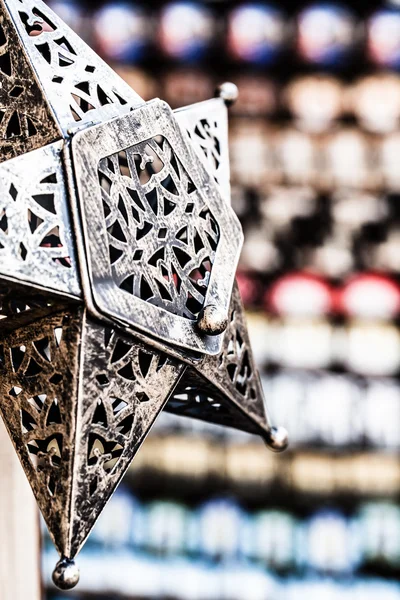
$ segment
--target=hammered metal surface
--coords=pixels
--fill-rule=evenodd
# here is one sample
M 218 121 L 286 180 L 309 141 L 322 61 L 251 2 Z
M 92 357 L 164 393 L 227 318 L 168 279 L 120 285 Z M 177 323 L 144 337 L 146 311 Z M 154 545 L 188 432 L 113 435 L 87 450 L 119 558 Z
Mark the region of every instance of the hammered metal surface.
M 0 338 L 0 410 L 54 541 L 61 555 L 72 558 L 79 550 L 140 446 L 183 371 L 184 366 L 151 348 L 92 321 L 81 308 L 39 319 Z
M 34 287 L 47 288 L 55 292 L 80 297 L 80 286 L 74 246 L 72 228 L 68 211 L 68 199 L 60 155 L 63 143 L 57 142 L 15 158 L 0 165 L 0 275 L 13 280 L 27 283 Z
M 18 35 L 2 0 L 0 4 L 0 162 L 1 162 L 60 139 L 61 134 L 37 80 L 35 74 L 19 41 Z
M 170 108 L 163 102 L 155 100 L 119 119 L 77 133 L 72 140 L 72 153 L 83 221 L 85 252 L 87 259 L 89 287 L 85 277 L 87 302 L 93 299 L 92 309 L 172 344 L 195 351 L 216 354 L 221 349 L 222 337 L 201 336 L 197 331 L 194 317 L 204 304 L 214 304 L 228 313 L 229 301 L 242 240 L 241 227 L 234 213 L 222 198 L 215 182 L 203 166 L 176 122 Z M 145 283 L 137 275 L 140 269 L 148 277 Z
M 245 320 L 244 309 L 236 283 L 232 295 L 229 316 L 229 324 L 224 336 L 222 350 L 218 356 L 207 356 L 187 369 L 175 393 L 168 403 L 166 410 L 183 416 L 187 416 L 264 435 L 270 430 L 270 424 L 266 414 L 262 388 L 257 369 L 253 358 Z
M 68 134 L 69 130 L 83 125 L 101 122 L 129 111 L 131 107 L 143 103 L 142 99 L 44 3 L 40 0 L 3 0 L 12 17 L 25 49 L 32 63 L 56 118 L 64 134 Z
M 214 177 L 226 202 L 230 203 L 230 179 L 228 133 L 228 110 L 222 98 L 216 98 L 191 105 L 174 111 L 175 117 L 180 125 L 187 133 L 193 146 L 208 172 Z

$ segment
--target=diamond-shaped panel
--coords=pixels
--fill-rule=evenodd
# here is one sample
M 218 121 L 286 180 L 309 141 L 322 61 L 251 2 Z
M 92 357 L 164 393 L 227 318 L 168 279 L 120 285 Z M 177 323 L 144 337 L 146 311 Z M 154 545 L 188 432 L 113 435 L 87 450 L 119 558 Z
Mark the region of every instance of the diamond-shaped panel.
M 57 142 L 10 160 L 0 165 L 0 276 L 56 292 L 76 297 L 80 297 L 80 289 L 71 222 L 69 215 L 66 185 L 61 160 L 62 142 Z
M 227 316 L 236 267 L 242 242 L 241 227 L 233 211 L 222 198 L 214 178 L 205 168 L 176 121 L 170 108 L 163 102 L 155 100 L 123 117 L 77 133 L 72 140 L 72 152 L 84 229 L 84 248 L 88 261 L 88 277 L 84 279 L 87 300 L 92 299 L 92 310 L 150 334 L 166 342 L 203 353 L 218 354 L 222 343 L 222 336 L 202 336 L 197 329 L 197 316 L 205 305 L 215 305 Z
M 107 229 L 110 261 L 113 279 L 120 289 L 177 315 L 192 319 L 196 317 L 203 306 L 220 236 L 216 221 L 190 177 L 165 137 L 158 136 L 104 158 L 100 161 L 98 171 L 103 203 L 104 217 Z

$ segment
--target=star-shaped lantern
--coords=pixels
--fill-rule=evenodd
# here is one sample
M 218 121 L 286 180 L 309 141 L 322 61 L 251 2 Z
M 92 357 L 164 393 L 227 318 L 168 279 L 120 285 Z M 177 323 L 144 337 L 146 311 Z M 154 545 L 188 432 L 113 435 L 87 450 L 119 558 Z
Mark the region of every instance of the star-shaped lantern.
M 234 275 L 243 238 L 240 225 L 229 204 L 229 173 L 226 105 L 236 97 L 236 86 L 224 83 L 217 98 L 173 112 L 162 100 L 145 102 L 40 0 L 0 0 L 0 283 L 0 410 L 61 559 L 52 575 L 56 584 L 66 590 L 76 585 L 80 574 L 73 560 L 162 409 L 261 435 L 273 450 L 283 450 L 287 443 L 285 431 L 271 427 L 265 408 L 258 374 L 254 364 Z

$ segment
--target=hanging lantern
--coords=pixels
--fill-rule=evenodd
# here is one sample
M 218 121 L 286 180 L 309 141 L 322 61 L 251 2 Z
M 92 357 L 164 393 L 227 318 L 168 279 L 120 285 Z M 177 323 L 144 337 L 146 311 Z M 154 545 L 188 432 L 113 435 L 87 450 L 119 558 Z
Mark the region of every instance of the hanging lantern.
M 253 361 L 235 275 L 242 239 L 241 227 L 229 204 L 229 173 L 226 105 L 235 100 L 237 89 L 231 84 L 222 85 L 217 98 L 174 112 L 160 99 L 146 103 L 39 0 L 1 0 L 0 41 L 0 316 L 0 411 L 61 558 L 52 577 L 61 589 L 71 589 L 79 580 L 75 557 L 160 412 L 165 410 L 261 435 L 273 450 L 282 451 L 287 445 L 286 431 L 272 427 L 266 414 L 259 377 Z

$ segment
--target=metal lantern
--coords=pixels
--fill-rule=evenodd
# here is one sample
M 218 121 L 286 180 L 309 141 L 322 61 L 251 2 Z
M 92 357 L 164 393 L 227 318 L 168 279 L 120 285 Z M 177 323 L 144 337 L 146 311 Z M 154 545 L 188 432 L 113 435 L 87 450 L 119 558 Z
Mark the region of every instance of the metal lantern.
M 61 558 L 52 578 L 64 590 L 75 586 L 80 576 L 73 560 L 162 409 L 261 435 L 273 450 L 283 450 L 288 443 L 285 431 L 272 428 L 266 414 L 258 373 L 254 365 L 235 276 L 242 239 L 241 227 L 229 204 L 229 173 L 226 105 L 235 100 L 237 90 L 231 83 L 221 86 L 218 97 L 174 112 L 161 100 L 145 102 L 40 0 L 0 0 L 0 158 L 0 411 Z

